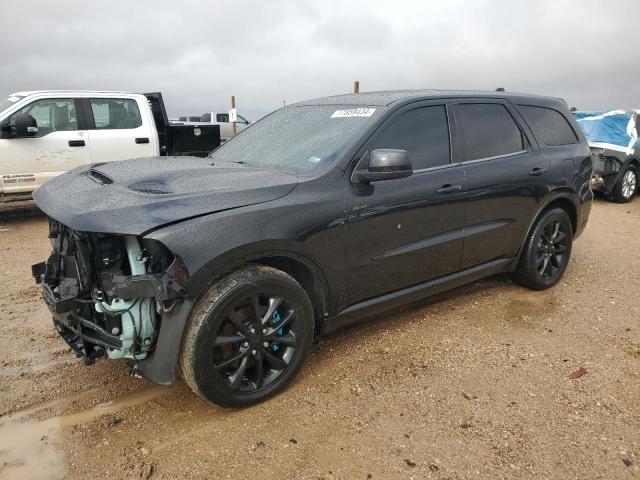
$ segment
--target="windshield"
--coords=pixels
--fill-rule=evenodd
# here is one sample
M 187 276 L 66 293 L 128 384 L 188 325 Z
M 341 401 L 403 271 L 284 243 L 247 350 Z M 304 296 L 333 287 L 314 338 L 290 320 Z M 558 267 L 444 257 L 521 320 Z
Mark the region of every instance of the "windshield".
M 12 95 L 14 96 L 5 97 L 0 99 L 0 112 L 2 112 L 10 107 L 23 98 L 24 98 L 24 96 Z
M 249 165 L 305 173 L 330 164 L 347 148 L 352 146 L 381 112 L 381 108 L 368 107 L 324 106 L 294 106 L 283 108 L 254 123 L 240 135 L 226 143 L 211 154 L 211 158 L 218 160 L 245 163 Z

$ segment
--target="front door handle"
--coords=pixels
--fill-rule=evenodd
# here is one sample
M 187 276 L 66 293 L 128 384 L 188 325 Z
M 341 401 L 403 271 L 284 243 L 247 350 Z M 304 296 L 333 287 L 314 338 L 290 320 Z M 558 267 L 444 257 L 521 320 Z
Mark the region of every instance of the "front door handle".
M 446 184 L 435 191 L 440 194 L 445 194 L 458 192 L 462 191 L 462 186 L 460 185 L 456 185 Z
M 539 176 L 545 174 L 547 170 L 546 168 L 535 167 L 530 172 L 529 170 L 529 175 L 532 176 Z
M 85 146 L 85 141 L 83 140 L 70 140 L 69 139 L 68 144 L 70 147 L 81 147 Z
M 148 144 L 149 142 L 149 138 L 143 137 L 141 138 L 135 138 L 135 143 L 138 144 Z

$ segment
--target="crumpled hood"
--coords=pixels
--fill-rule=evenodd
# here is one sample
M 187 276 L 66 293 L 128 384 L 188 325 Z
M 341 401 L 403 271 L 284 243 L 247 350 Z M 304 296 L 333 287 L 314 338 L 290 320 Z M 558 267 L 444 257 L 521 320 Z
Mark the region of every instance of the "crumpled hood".
M 83 166 L 52 179 L 39 188 L 33 195 L 38 207 L 51 217 L 77 231 L 126 234 L 138 235 L 161 226 L 194 217 L 229 209 L 270 201 L 284 196 L 291 192 L 297 183 L 297 176 L 280 171 L 259 169 L 239 164 L 218 162 L 212 165 L 212 159 L 192 157 L 152 157 L 140 159 Z

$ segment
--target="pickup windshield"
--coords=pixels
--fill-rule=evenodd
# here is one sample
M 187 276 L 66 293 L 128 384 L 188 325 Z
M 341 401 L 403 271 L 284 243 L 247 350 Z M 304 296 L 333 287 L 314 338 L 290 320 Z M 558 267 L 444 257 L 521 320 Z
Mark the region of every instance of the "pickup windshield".
M 320 106 L 294 106 L 283 108 L 263 118 L 213 152 L 210 157 L 215 160 L 235 162 L 261 167 L 280 169 L 304 174 L 318 168 L 325 167 L 334 161 L 344 149 L 352 146 L 381 112 L 382 108 L 356 106 L 322 105 Z
M 7 109 L 23 98 L 25 98 L 23 96 L 19 96 L 15 95 L 17 96 L 11 96 L 5 97 L 0 99 L 0 113 Z

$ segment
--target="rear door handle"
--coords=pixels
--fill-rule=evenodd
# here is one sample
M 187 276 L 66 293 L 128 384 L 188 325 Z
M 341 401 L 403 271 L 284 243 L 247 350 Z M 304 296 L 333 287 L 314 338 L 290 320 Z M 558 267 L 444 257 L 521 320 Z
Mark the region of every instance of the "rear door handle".
M 70 147 L 81 147 L 85 146 L 85 141 L 83 140 L 70 140 L 69 139 L 68 144 Z
M 440 194 L 445 194 L 458 192 L 462 191 L 462 186 L 460 185 L 456 185 L 446 184 L 435 191 Z
M 530 172 L 529 170 L 529 175 L 532 176 L 539 176 L 545 174 L 547 170 L 546 168 L 535 167 Z
M 138 144 L 148 144 L 149 142 L 149 138 L 144 137 L 142 138 L 135 138 L 135 143 Z

